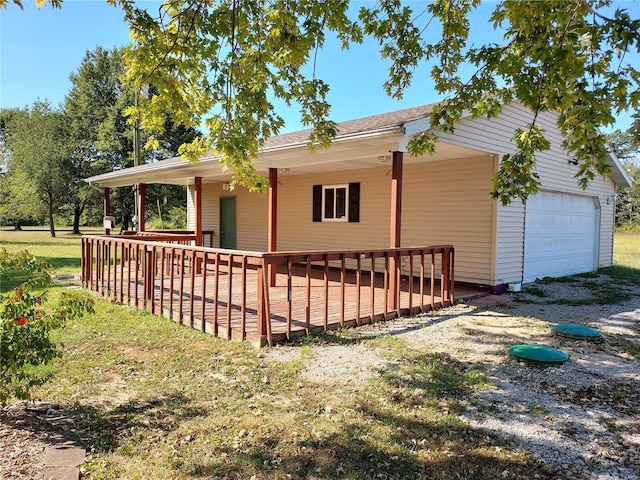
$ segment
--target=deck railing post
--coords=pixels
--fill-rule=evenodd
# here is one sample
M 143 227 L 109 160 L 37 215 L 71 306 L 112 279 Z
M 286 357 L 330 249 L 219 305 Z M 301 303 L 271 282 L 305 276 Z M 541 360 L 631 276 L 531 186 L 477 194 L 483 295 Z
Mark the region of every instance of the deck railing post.
M 264 315 L 264 297 L 262 275 L 262 269 L 265 267 L 262 265 L 257 267 L 257 332 L 259 337 L 264 337 L 266 330 L 265 320 Z
M 452 246 L 450 250 L 451 254 L 450 262 L 451 261 L 449 274 L 450 278 L 449 279 L 450 283 L 449 298 L 452 306 L 455 302 L 454 294 L 455 280 L 454 270 L 455 268 L 455 250 Z
M 265 339 L 267 335 L 267 318 L 266 311 L 267 313 L 266 302 L 268 301 L 266 297 L 265 291 L 269 284 L 265 285 L 265 277 L 264 272 L 267 267 L 263 259 L 261 266 L 258 266 L 257 271 L 257 332 L 260 339 Z
M 86 259 L 88 258 L 87 253 L 87 240 L 83 238 L 81 241 L 82 243 L 82 248 L 81 267 L 81 271 L 82 279 L 81 277 L 82 287 L 86 288 L 87 286 L 86 279 L 88 278 L 87 273 Z
M 389 258 L 389 309 L 399 311 L 400 307 L 399 303 L 401 276 L 401 269 L 402 265 L 399 250 L 395 250 Z
M 102 239 L 97 242 L 96 249 L 97 247 L 96 256 L 96 291 L 102 295 L 103 293 L 103 249 L 104 245 Z
M 442 254 L 442 285 L 443 289 L 442 300 L 442 305 L 453 305 L 453 248 L 444 248 Z
M 153 260 L 153 247 L 149 248 L 144 247 L 144 256 L 143 275 L 144 289 L 143 287 L 145 301 L 150 300 L 153 295 L 153 283 L 155 264 Z

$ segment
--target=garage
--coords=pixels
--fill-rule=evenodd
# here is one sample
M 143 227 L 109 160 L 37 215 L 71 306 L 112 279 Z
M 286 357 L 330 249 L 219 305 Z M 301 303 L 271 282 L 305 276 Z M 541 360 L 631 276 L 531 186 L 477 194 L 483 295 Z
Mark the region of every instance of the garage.
M 564 193 L 542 191 L 526 201 L 525 226 L 524 265 L 523 282 L 528 283 L 547 276 L 556 277 L 597 270 L 596 258 L 599 234 L 599 209 L 596 198 Z

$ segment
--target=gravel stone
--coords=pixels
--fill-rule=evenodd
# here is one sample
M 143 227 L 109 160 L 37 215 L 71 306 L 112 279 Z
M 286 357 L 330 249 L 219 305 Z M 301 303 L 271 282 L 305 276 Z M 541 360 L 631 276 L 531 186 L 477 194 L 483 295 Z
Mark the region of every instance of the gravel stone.
M 479 309 L 461 304 L 435 312 L 359 328 L 357 334 L 363 336 L 399 335 L 405 339 L 411 348 L 451 355 L 471 368 L 482 366 L 493 387 L 489 390 L 478 390 L 473 393 L 461 418 L 472 426 L 490 431 L 563 473 L 568 480 L 640 480 L 640 361 L 619 345 L 620 340 L 640 346 L 640 288 L 632 285 L 616 285 L 606 274 L 595 278 L 574 277 L 574 282 L 544 283 L 532 286 L 544 289 L 544 298 L 525 292 L 514 294 L 515 302 L 487 309 Z M 304 363 L 303 374 L 308 379 L 337 385 L 362 382 L 385 366 L 383 354 L 364 343 L 348 346 L 336 345 L 313 345 L 311 360 L 305 360 L 297 347 L 280 347 L 271 350 L 267 356 L 276 360 L 299 359 Z M 570 354 L 570 360 L 562 366 L 543 368 L 513 361 L 507 354 L 508 347 L 520 343 L 537 343 L 560 349 Z M 602 343 L 556 336 L 548 329 L 552 323 L 575 323 L 599 329 L 605 338 Z M 593 299 L 593 282 L 625 290 L 631 299 L 609 305 L 591 304 L 572 306 L 565 302 Z

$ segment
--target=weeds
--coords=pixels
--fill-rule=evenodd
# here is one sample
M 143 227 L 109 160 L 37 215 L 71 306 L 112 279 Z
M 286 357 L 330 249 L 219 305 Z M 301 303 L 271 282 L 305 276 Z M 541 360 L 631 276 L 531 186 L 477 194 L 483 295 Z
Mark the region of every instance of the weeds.
M 589 305 L 604 305 L 617 304 L 628 300 L 632 298 L 631 294 L 620 286 L 594 282 L 584 282 L 582 286 L 591 290 L 592 298 L 566 299 L 559 299 L 547 302 L 552 304 L 576 306 Z
M 593 274 L 589 273 L 554 279 L 548 278 L 537 281 L 536 285 L 532 285 L 525 287 L 524 292 L 541 298 L 549 297 L 547 291 L 538 285 L 552 285 L 554 282 L 571 284 L 576 287 L 584 288 L 590 291 L 590 297 L 584 298 L 563 298 L 549 299 L 542 301 L 536 301 L 519 298 L 518 300 L 522 302 L 538 304 L 549 304 L 573 306 L 600 305 L 605 305 L 618 304 L 632 298 L 632 294 L 619 282 L 612 282 L 602 278 L 600 274 Z M 597 278 L 601 281 L 592 280 Z
M 524 292 L 539 297 L 546 297 L 547 293 L 541 288 L 536 286 L 527 286 L 529 287 L 525 287 Z

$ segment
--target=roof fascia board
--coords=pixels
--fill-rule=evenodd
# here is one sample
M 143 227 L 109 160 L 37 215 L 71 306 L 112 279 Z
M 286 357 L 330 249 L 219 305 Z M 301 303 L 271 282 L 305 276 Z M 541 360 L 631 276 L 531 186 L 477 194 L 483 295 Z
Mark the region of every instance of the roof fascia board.
M 430 128 L 430 115 L 421 119 L 415 120 L 408 122 L 403 125 L 403 130 L 405 137 L 409 137 L 419 133 L 422 133 Z
M 610 150 L 608 156 L 611 164 L 615 171 L 613 172 L 611 176 L 617 185 L 622 188 L 629 187 L 633 185 L 633 180 L 626 171 L 624 167 L 613 151 Z M 617 170 L 620 182 L 616 179 L 615 172 Z
M 112 180 L 120 178 L 143 176 L 152 173 L 156 173 L 162 171 L 168 171 L 192 167 L 196 167 L 204 163 L 208 163 L 212 161 L 217 162 L 217 158 L 211 157 L 206 157 L 201 159 L 198 164 L 191 164 L 185 161 L 166 163 L 162 161 L 155 163 L 142 165 L 141 168 L 132 167 L 126 168 L 87 178 L 84 181 L 90 184 L 98 184 L 104 180 Z
M 333 144 L 382 136 L 390 134 L 402 134 L 402 128 L 398 126 L 393 126 L 389 127 L 385 127 L 374 130 L 371 130 L 344 135 L 339 135 L 330 142 Z M 259 155 L 265 153 L 276 152 L 284 150 L 288 150 L 308 146 L 309 142 L 307 140 L 291 143 L 271 147 L 267 147 L 260 151 Z
M 408 122 L 403 125 L 403 131 L 406 136 L 412 136 L 426 131 L 431 128 L 430 121 L 430 114 L 420 119 Z M 470 117 L 470 111 L 466 108 L 462 113 L 460 120 Z

